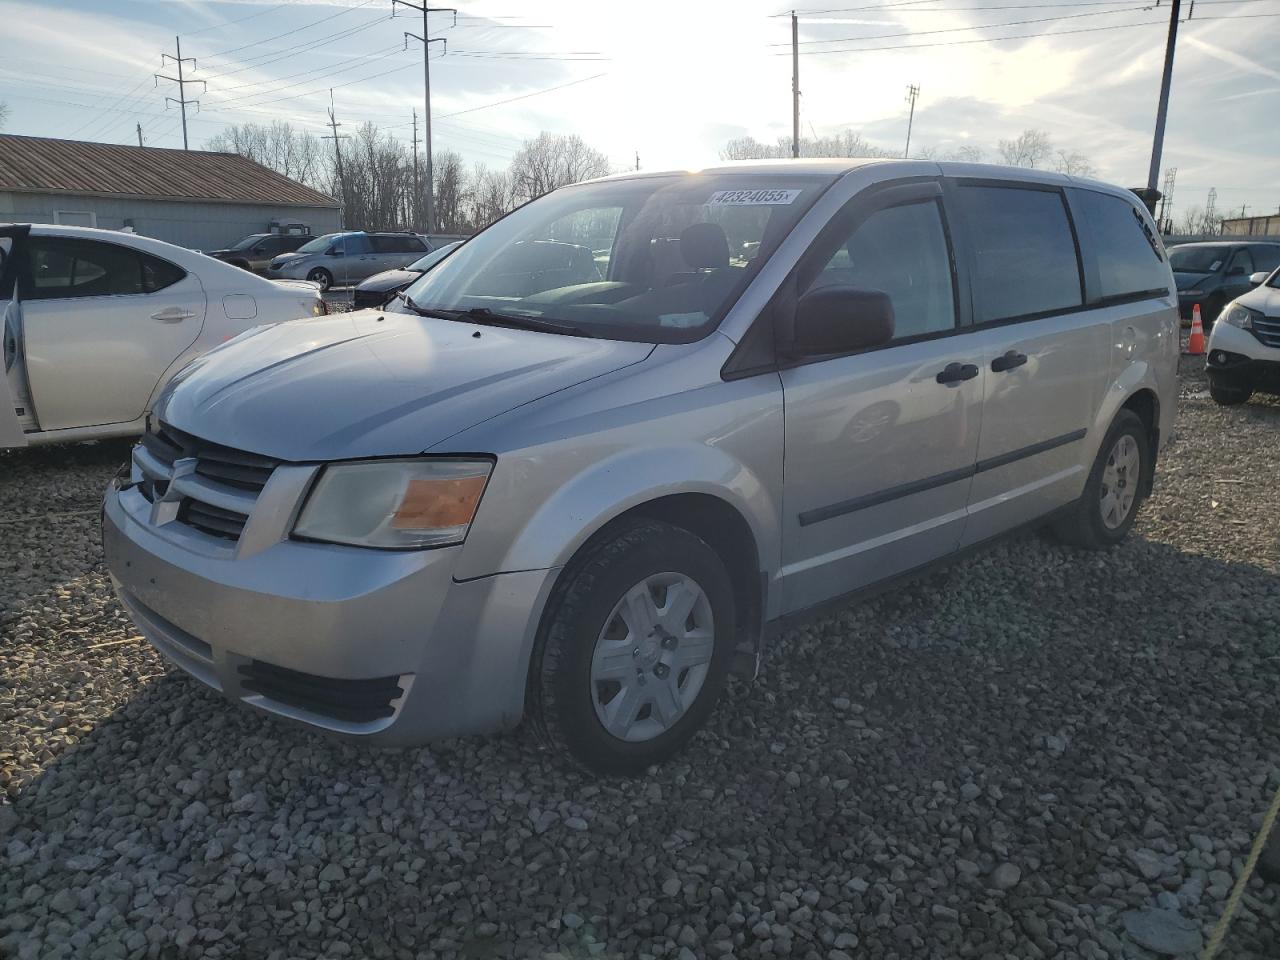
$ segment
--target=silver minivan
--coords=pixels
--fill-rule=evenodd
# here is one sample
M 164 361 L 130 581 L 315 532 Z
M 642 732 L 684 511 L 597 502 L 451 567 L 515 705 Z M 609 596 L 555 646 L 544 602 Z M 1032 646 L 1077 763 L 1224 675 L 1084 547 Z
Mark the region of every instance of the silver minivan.
M 1051 525 L 1064 540 L 1092 549 L 1118 544 L 1131 527 L 1175 418 L 1178 321 L 1174 279 L 1150 215 L 1130 192 L 1100 183 L 1018 168 L 916 161 L 835 160 L 731 165 L 695 172 L 630 174 L 562 188 L 499 220 L 409 287 L 393 305 L 247 333 L 185 367 L 157 403 L 128 478 L 105 494 L 104 551 L 121 599 L 149 641 L 178 666 L 231 699 L 343 735 L 394 746 L 513 727 L 526 717 L 550 747 L 600 772 L 633 773 L 674 754 L 709 716 L 731 667 L 753 675 L 778 624 L 1028 525 Z
M 416 234 L 404 233 L 369 233 L 354 231 L 326 235 L 312 239 L 295 250 L 271 258 L 266 269 L 267 277 L 275 279 L 304 279 L 316 283 L 323 292 L 333 286 L 349 286 L 385 270 L 403 268 L 431 251 L 428 242 Z

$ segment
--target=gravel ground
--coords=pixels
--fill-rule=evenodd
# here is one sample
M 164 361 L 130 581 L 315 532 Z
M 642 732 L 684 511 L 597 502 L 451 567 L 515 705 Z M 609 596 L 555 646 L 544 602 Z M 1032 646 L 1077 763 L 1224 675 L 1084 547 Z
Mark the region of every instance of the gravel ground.
M 1025 536 L 905 588 L 790 632 L 756 684 L 734 683 L 711 725 L 679 760 L 638 781 L 593 781 L 540 754 L 527 732 L 388 753 L 340 744 L 227 703 L 173 671 L 142 642 L 112 598 L 100 559 L 95 504 L 128 445 L 104 444 L 0 454 L 0 799 L 0 941 L 0 954 L 21 957 L 611 957 L 1140 958 L 1196 949 L 1220 913 L 1279 775 L 1280 523 L 1273 496 L 1255 493 L 1280 475 L 1280 402 L 1265 398 L 1229 411 L 1209 402 L 1197 361 L 1185 361 L 1179 440 L 1162 465 L 1155 495 L 1123 548 L 1091 555 Z M 1276 957 L 1280 952 L 1278 891 L 1253 880 L 1222 957 Z

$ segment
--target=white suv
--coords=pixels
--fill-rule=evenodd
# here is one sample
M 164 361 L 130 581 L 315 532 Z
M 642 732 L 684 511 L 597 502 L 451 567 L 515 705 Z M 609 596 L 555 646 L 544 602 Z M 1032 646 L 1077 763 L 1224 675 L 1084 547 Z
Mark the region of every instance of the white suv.
M 1225 306 L 1211 332 L 1208 345 L 1207 368 L 1212 399 L 1223 406 L 1245 403 L 1255 391 L 1280 395 L 1280 268 L 1270 274 L 1255 273 L 1248 278 L 1255 288 Z

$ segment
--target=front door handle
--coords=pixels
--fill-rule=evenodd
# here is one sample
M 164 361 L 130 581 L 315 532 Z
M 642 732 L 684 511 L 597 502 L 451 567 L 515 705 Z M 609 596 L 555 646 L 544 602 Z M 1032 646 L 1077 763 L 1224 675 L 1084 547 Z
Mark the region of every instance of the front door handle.
M 991 363 L 991 370 L 994 372 L 1004 372 L 1023 365 L 1027 362 L 1027 356 L 1014 350 L 1010 350 L 1001 356 L 994 359 Z
M 936 381 L 940 384 L 951 384 L 966 381 L 978 377 L 979 369 L 975 364 L 964 364 L 957 362 L 952 362 L 936 375 Z
M 165 323 L 178 323 L 191 318 L 196 314 L 179 307 L 170 307 L 157 311 L 150 316 L 154 321 Z

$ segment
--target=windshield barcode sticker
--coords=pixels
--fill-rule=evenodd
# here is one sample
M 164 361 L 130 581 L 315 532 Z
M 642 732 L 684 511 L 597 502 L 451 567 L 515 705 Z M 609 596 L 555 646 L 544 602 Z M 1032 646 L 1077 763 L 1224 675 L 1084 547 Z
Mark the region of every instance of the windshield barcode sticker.
M 716 191 L 708 201 L 708 205 L 784 205 L 793 203 L 802 191 L 798 189 L 749 189 L 747 190 L 730 190 Z

